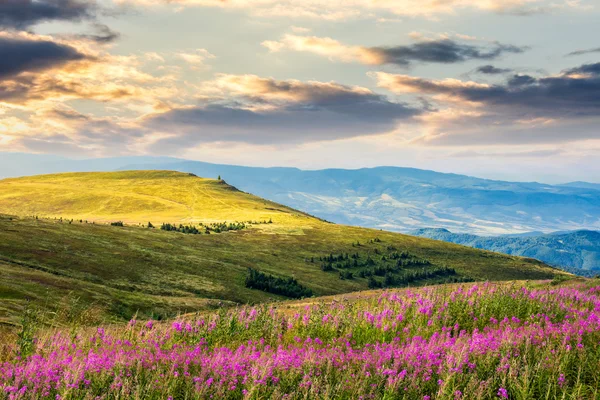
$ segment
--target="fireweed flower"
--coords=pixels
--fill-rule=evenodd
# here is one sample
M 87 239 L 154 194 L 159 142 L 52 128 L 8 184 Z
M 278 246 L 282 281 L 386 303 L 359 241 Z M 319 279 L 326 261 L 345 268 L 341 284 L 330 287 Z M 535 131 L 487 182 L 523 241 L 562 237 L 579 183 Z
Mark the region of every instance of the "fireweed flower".
M 183 318 L 167 323 L 149 321 L 124 327 L 108 327 L 76 332 L 58 330 L 36 337 L 34 353 L 26 358 L 3 357 L 0 347 L 0 399 L 123 398 L 167 398 L 175 393 L 185 393 L 188 398 L 211 398 L 238 399 L 255 396 L 262 398 L 362 398 L 369 399 L 403 397 L 429 400 L 435 396 L 467 397 L 476 386 L 482 398 L 508 398 L 507 382 L 497 380 L 499 376 L 514 379 L 532 360 L 540 365 L 531 387 L 549 387 L 555 396 L 568 398 L 595 385 L 594 368 L 566 370 L 583 364 L 598 365 L 600 358 L 593 350 L 600 341 L 600 292 L 580 287 L 554 287 L 530 289 L 498 284 L 486 284 L 382 292 L 343 304 L 316 303 L 304 309 L 297 309 L 288 314 L 267 307 L 230 309 L 211 316 Z M 577 376 L 580 389 L 565 378 L 570 374 Z M 16 342 L 9 354 L 17 353 Z

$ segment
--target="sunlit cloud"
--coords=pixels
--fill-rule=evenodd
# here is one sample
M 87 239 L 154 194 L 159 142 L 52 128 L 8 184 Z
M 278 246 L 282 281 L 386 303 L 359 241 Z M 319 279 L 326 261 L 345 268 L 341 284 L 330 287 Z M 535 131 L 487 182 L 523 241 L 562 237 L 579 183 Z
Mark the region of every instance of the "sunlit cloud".
M 196 49 L 195 51 L 189 52 L 180 52 L 175 55 L 179 58 L 184 61 L 193 68 L 198 69 L 196 68 L 205 67 L 205 62 L 210 59 L 214 59 L 216 56 L 211 53 L 205 49 Z
M 103 102 L 115 100 L 141 100 L 152 102 L 173 96 L 176 89 L 166 83 L 170 77 L 161 77 L 140 70 L 141 60 L 135 56 L 119 56 L 110 54 L 95 48 L 85 40 L 61 40 L 47 36 L 24 33 L 0 33 L 0 102 L 18 104 L 37 103 L 45 101 L 64 101 L 72 99 L 85 99 Z

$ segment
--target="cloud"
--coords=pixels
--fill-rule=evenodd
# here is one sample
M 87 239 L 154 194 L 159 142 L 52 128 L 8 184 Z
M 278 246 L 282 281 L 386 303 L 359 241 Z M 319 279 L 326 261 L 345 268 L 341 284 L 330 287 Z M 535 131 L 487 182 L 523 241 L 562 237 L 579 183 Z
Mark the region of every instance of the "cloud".
M 95 1 L 81 0 L 2 0 L 0 3 L 0 28 L 8 28 L 24 30 L 39 23 L 51 21 L 79 21 L 94 18 L 97 11 L 97 6 Z
M 208 92 L 222 96 L 213 98 L 210 102 L 196 106 L 175 108 L 167 112 L 147 117 L 142 124 L 147 129 L 159 134 L 166 134 L 171 136 L 158 141 L 152 148 L 157 151 L 179 150 L 210 142 L 234 142 L 267 145 L 296 144 L 314 141 L 323 141 L 390 132 L 394 130 L 401 121 L 408 121 L 420 113 L 419 109 L 391 101 L 384 96 L 376 94 L 365 88 L 345 86 L 332 82 L 304 82 L 293 80 L 283 81 L 251 75 L 220 75 L 213 81 L 203 86 Z
M 87 57 L 76 49 L 68 45 L 24 34 L 19 35 L 5 34 L 0 34 L 0 80 L 15 76 L 28 72 L 37 72 L 53 68 L 64 65 L 70 62 L 83 60 Z
M 12 148 L 16 148 L 23 151 L 48 152 L 73 155 L 85 153 L 91 155 L 126 154 L 134 149 L 130 146 L 148 132 L 129 122 L 113 117 L 96 117 L 90 114 L 83 114 L 64 104 L 51 104 L 47 107 L 43 106 L 38 108 L 30 115 L 17 118 L 4 119 L 0 121 L 0 134 L 8 138 Z
M 197 68 L 203 66 L 207 59 L 213 59 L 217 57 L 205 49 L 197 49 L 192 52 L 180 52 L 176 54 L 176 56 L 187 63 L 193 67 Z
M 135 56 L 118 56 L 99 51 L 94 48 L 94 44 L 83 40 L 60 40 L 45 36 L 22 33 L 0 33 L 0 107 L 4 103 L 25 106 L 50 101 L 64 101 L 72 99 L 84 99 L 102 102 L 113 101 L 128 101 L 127 107 L 132 107 L 138 104 L 156 104 L 164 99 L 177 96 L 178 89 L 172 85 L 172 76 L 155 76 L 140 70 L 140 60 Z
M 573 52 L 567 54 L 566 56 L 575 56 L 588 54 L 595 53 L 599 53 L 600 51 L 600 47 L 598 48 L 594 48 L 590 49 L 573 51 Z
M 441 95 L 445 98 L 457 102 L 479 103 L 487 107 L 504 108 L 525 112 L 538 116 L 556 117 L 561 116 L 595 116 L 600 112 L 600 63 L 584 65 L 566 70 L 557 76 L 537 77 L 517 74 L 510 77 L 505 84 L 492 85 L 482 84 L 470 81 L 448 80 L 432 80 L 417 78 L 405 75 L 396 75 L 379 72 L 375 74 L 379 85 L 397 93 L 425 93 L 435 95 Z
M 291 29 L 293 32 L 298 33 L 305 33 L 310 32 L 311 29 L 304 27 L 296 26 L 292 26 Z
M 565 75 L 571 78 L 583 78 L 598 79 L 600 76 L 600 61 L 599 63 L 587 64 L 572 68 L 565 71 L 564 72 Z
M 485 65 L 479 67 L 475 69 L 475 72 L 483 74 L 494 75 L 503 74 L 512 72 L 512 70 L 511 69 L 503 68 L 498 68 L 492 65 Z
M 566 0 L 557 2 L 548 0 L 396 0 L 375 1 L 371 0 L 213 0 L 136 0 L 119 0 L 119 2 L 126 2 L 149 6 L 155 6 L 160 3 L 178 7 L 184 6 L 207 7 L 240 10 L 246 10 L 255 16 L 266 17 L 279 17 L 323 19 L 335 21 L 361 17 L 377 17 L 376 13 L 388 13 L 400 16 L 419 17 L 433 17 L 444 14 L 454 14 L 462 10 L 473 10 L 523 16 L 550 12 L 556 10 L 583 8 L 579 1 Z
M 398 94 L 416 94 L 427 97 L 441 109 L 418 117 L 426 126 L 426 133 L 414 141 L 421 143 L 450 145 L 481 144 L 498 144 L 564 142 L 600 138 L 600 132 L 597 128 L 600 114 L 600 63 L 583 65 L 565 70 L 556 75 L 538 77 L 516 74 L 509 76 L 503 84 L 489 84 L 451 79 L 439 80 L 426 79 L 404 75 L 379 72 L 372 74 L 379 86 Z
M 79 39 L 90 40 L 99 43 L 112 43 L 120 38 L 120 33 L 114 31 L 106 25 L 98 23 L 94 23 L 93 26 L 95 33 L 91 34 L 87 34 L 75 35 Z
M 404 66 L 408 65 L 412 62 L 447 63 L 455 63 L 464 62 L 470 60 L 488 60 L 495 59 L 506 53 L 522 53 L 524 48 L 511 45 L 505 45 L 496 43 L 491 49 L 486 49 L 469 44 L 461 44 L 449 39 L 420 42 L 406 46 L 384 47 L 373 47 L 368 49 L 371 53 L 375 55 L 375 59 L 381 60 L 380 64 L 392 64 Z
M 159 54 L 155 52 L 148 52 L 144 54 L 144 55 L 147 60 L 154 62 L 159 62 L 163 63 L 165 62 L 165 58 Z
M 332 82 L 278 80 L 250 75 L 222 75 L 195 88 L 198 104 L 192 105 L 162 103 L 144 115 L 135 117 L 118 113 L 101 117 L 82 113 L 66 105 L 64 99 L 83 98 L 111 103 L 120 101 L 121 107 L 128 107 L 140 98 L 157 101 L 161 87 L 154 89 L 141 86 L 118 85 L 114 87 L 100 87 L 95 82 L 79 81 L 72 75 L 67 82 L 53 81 L 41 83 L 38 76 L 34 90 L 26 86 L 25 94 L 12 91 L 33 101 L 39 95 L 39 103 L 23 106 L 16 101 L 4 104 L 13 107 L 16 113 L 7 110 L 0 120 L 0 136 L 14 149 L 39 151 L 44 148 L 63 153 L 83 152 L 96 155 L 105 155 L 114 152 L 140 152 L 165 153 L 188 150 L 204 144 L 239 143 L 262 146 L 287 146 L 392 132 L 404 123 L 409 124 L 423 111 L 418 108 L 392 101 L 363 87 L 347 86 Z M 86 77 L 97 74 L 94 65 Z M 0 87 L 0 107 L 3 92 Z
M 471 60 L 490 60 L 495 59 L 506 53 L 521 53 L 526 49 L 522 47 L 495 43 L 489 48 L 478 46 L 471 43 L 460 43 L 448 38 L 422 40 L 414 44 L 384 47 L 347 46 L 336 40 L 328 37 L 300 36 L 287 34 L 279 41 L 266 41 L 261 44 L 266 47 L 272 52 L 277 52 L 286 49 L 303 52 L 309 52 L 345 62 L 358 62 L 369 65 L 380 65 L 389 64 L 406 67 L 414 63 L 436 63 L 447 64 L 465 62 Z

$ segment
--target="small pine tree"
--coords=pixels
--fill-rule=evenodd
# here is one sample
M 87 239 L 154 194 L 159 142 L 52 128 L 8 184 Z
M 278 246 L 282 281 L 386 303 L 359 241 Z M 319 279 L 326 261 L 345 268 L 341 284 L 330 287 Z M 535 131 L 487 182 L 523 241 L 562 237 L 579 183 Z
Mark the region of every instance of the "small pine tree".
M 381 288 L 381 283 L 378 281 L 372 276 L 370 276 L 368 280 L 368 287 L 371 289 Z

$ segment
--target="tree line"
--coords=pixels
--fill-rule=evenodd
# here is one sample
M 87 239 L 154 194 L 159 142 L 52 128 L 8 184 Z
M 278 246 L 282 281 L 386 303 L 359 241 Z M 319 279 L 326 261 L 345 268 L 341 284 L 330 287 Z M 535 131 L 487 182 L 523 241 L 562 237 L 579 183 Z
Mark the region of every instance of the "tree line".
M 206 223 L 208 224 L 200 223 L 197 225 L 191 225 L 163 223 L 160 228 L 161 230 L 177 232 L 187 234 L 202 234 L 221 233 L 231 231 L 238 231 L 246 229 L 252 225 L 265 224 L 271 224 L 273 223 L 272 219 L 262 221 L 232 222 L 226 222 Z M 149 221 L 148 228 L 155 228 Z
M 253 268 L 249 268 L 245 280 L 245 286 L 248 288 L 261 290 L 270 293 L 285 296 L 291 298 L 299 298 L 310 297 L 314 294 L 312 290 L 300 284 L 296 279 L 291 277 L 281 278 L 268 274 L 263 273 Z
M 444 267 L 437 267 L 435 268 L 431 268 L 416 270 L 406 271 L 400 274 L 394 274 L 389 272 L 384 275 L 383 281 L 377 279 L 372 275 L 368 276 L 368 285 L 370 289 L 407 285 L 418 281 L 443 277 L 451 277 L 447 279 L 447 283 L 456 282 L 470 282 L 474 279 L 467 277 L 459 276 L 454 268 Z
M 405 251 L 401 252 L 394 251 L 386 255 L 377 249 L 375 249 L 372 256 L 370 252 L 362 256 L 357 252 L 351 254 L 347 253 L 342 253 L 335 255 L 332 253 L 326 256 L 317 257 L 322 271 L 329 272 L 339 270 L 366 268 L 373 268 L 374 274 L 383 276 L 388 271 L 396 271 L 403 268 L 412 267 L 423 267 L 432 265 L 429 260 L 419 258 Z M 311 257 L 310 262 L 315 264 L 315 258 Z

